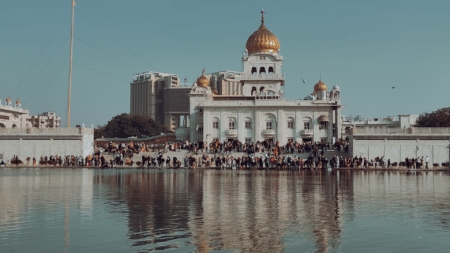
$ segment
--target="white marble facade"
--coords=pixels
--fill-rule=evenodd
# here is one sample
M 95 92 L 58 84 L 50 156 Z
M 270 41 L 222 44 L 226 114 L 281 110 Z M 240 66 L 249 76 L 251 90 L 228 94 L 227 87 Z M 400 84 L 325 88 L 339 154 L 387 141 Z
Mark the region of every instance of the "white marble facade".
M 252 142 L 261 141 L 266 139 L 285 143 L 290 140 L 299 142 L 306 141 L 331 142 L 340 139 L 341 127 L 341 114 L 340 89 L 337 85 L 328 92 L 326 84 L 320 80 L 315 86 L 311 87 L 312 93 L 304 98 L 296 100 L 287 100 L 284 96 L 285 79 L 282 70 L 283 58 L 280 54 L 278 39 L 265 27 L 263 15 L 261 26 L 247 39 L 246 52 L 242 58 L 243 72 L 232 72 L 233 85 L 239 84 L 235 92 L 223 87 L 219 90 L 227 90 L 227 92 L 218 93 L 217 80 L 222 77 L 215 76 L 218 72 L 208 75 L 201 75 L 190 91 L 189 138 L 191 142 L 209 142 L 216 140 L 224 141 L 234 139 L 243 142 Z M 292 85 L 297 85 L 302 81 L 299 77 Z M 211 80 L 212 86 L 209 85 Z

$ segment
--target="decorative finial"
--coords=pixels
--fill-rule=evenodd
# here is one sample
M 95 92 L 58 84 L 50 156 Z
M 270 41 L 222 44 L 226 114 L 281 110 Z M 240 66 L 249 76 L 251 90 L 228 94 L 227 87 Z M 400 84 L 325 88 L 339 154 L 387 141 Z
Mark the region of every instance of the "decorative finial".
M 205 72 L 205 68 L 203 68 L 202 71 L 202 76 L 204 76 Z
M 261 12 L 262 16 L 261 22 L 264 23 L 265 19 L 264 21 L 264 15 L 265 13 L 263 9 L 262 10 Z

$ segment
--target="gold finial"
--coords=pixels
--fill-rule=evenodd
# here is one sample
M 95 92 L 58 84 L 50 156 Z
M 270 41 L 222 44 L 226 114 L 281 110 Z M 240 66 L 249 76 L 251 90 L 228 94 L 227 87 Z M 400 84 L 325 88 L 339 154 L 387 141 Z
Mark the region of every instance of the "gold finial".
M 202 76 L 204 76 L 205 72 L 205 68 L 203 68 L 202 71 Z
M 262 17 L 261 21 L 263 24 L 265 20 L 264 19 L 264 15 L 265 13 L 263 9 L 262 9 L 261 13 Z

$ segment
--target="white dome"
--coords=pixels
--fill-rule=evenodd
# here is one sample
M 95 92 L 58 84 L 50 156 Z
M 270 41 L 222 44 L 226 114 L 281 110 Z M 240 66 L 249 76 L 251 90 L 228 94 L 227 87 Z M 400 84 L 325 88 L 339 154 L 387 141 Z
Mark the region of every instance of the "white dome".
M 338 91 L 340 91 L 340 87 L 336 85 L 334 87 L 333 85 L 333 90 Z

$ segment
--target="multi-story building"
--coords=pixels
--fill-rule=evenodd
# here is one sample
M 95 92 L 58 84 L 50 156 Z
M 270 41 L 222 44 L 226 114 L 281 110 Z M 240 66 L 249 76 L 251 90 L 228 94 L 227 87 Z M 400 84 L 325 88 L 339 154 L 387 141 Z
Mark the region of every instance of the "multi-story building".
M 41 114 L 35 115 L 29 115 L 29 110 L 21 109 L 21 103 L 19 99 L 17 99 L 14 107 L 11 103 L 11 99 L 8 97 L 6 100 L 4 105 L 2 105 L 0 100 L 0 127 L 7 128 L 45 128 L 60 127 L 61 122 L 61 118 L 56 116 L 55 112 L 45 112 Z
M 180 86 L 179 75 L 159 72 L 152 72 L 150 71 L 134 75 L 133 80 L 130 84 L 130 115 L 145 115 L 149 116 L 154 120 L 167 127 L 168 129 L 173 131 L 180 126 L 182 121 L 181 118 L 189 113 L 188 107 L 189 103 L 188 93 L 190 92 L 190 87 Z
M 56 112 L 45 112 L 37 115 L 33 115 L 27 118 L 27 126 L 29 121 L 31 127 L 43 128 L 48 127 L 60 127 L 61 121 L 61 117 L 57 117 L 55 113 Z

